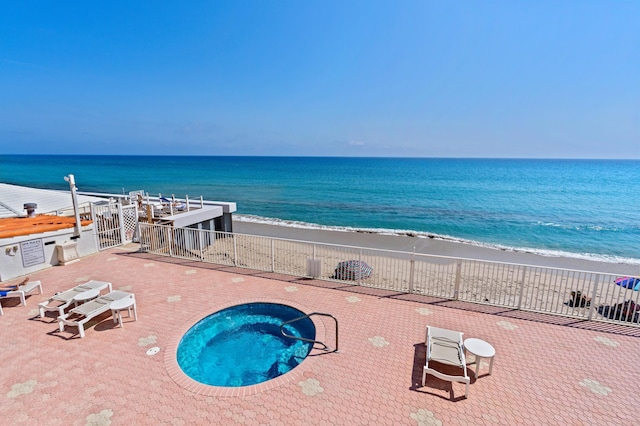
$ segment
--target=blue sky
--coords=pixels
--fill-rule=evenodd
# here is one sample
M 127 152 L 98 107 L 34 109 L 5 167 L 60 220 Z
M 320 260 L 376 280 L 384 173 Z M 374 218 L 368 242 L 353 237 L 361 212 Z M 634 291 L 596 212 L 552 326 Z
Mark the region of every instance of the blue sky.
M 602 158 L 640 158 L 640 1 L 409 1 L 329 1 L 243 1 L 131 2 L 27 1 L 5 2 L 0 7 L 0 154 L 103 154 L 469 157 Z

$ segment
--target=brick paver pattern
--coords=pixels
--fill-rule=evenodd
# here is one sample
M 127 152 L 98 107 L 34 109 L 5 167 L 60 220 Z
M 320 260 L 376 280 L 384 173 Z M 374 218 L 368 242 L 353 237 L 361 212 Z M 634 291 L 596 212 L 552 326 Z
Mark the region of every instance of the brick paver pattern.
M 138 253 L 135 245 L 103 251 L 66 266 L 53 267 L 30 275 L 43 282 L 44 294 L 28 296 L 26 308 L 9 299 L 3 300 L 4 316 L 0 317 L 1 364 L 0 373 L 1 424 L 57 425 L 204 424 L 283 425 L 430 425 L 527 424 L 531 425 L 634 424 L 637 420 L 639 329 L 592 323 L 583 323 L 493 308 L 484 310 L 480 306 L 400 294 L 341 283 L 329 283 Z M 255 300 L 288 303 L 307 312 L 327 312 L 339 320 L 339 353 L 316 351 L 291 372 L 271 382 L 245 389 L 213 388 L 198 384 L 183 376 L 175 360 L 175 348 L 183 332 L 198 320 L 223 306 Z M 109 311 L 87 325 L 84 340 L 73 326 L 60 333 L 53 313 L 43 320 L 38 317 L 37 304 L 55 293 L 91 279 L 113 282 L 113 287 L 136 293 L 138 321 L 123 315 L 124 328 L 116 326 Z M 479 378 L 469 366 L 471 383 L 469 399 L 464 399 L 464 384 L 445 382 L 428 375 L 426 386 L 421 386 L 425 356 L 424 339 L 427 324 L 464 332 L 464 338 L 476 337 L 488 341 L 496 350 L 493 374 L 488 375 L 487 364 L 483 361 Z M 314 317 L 322 337 L 332 347 L 336 330 L 330 317 Z

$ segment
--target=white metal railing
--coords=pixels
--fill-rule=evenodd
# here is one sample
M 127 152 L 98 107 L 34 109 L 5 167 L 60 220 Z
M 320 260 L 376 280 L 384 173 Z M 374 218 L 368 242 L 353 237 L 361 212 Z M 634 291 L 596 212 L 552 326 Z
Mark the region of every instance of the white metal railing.
M 91 218 L 95 224 L 95 231 L 97 236 L 98 246 L 100 250 L 106 249 L 130 242 L 134 241 L 137 224 L 138 211 L 135 204 L 123 206 L 119 201 L 114 203 L 110 202 L 106 204 L 91 204 Z
M 598 320 L 640 326 L 640 292 L 618 286 L 614 282 L 618 276 L 608 273 L 583 271 L 404 252 L 229 233 L 146 223 L 139 223 L 141 250 L 158 254 L 256 270 L 342 282 L 357 285 L 442 298 L 571 317 L 588 320 Z M 336 277 L 336 264 L 347 260 L 356 260 L 365 262 L 374 269 L 370 276 L 346 281 Z

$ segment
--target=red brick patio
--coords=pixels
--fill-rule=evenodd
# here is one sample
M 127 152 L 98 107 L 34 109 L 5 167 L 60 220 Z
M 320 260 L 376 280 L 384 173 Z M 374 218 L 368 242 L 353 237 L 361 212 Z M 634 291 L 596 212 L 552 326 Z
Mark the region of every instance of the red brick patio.
M 3 299 L 4 316 L 0 317 L 2 350 L 0 372 L 2 424 L 57 425 L 113 424 L 219 424 L 280 425 L 389 424 L 425 425 L 528 424 L 532 425 L 635 424 L 637 419 L 638 359 L 640 352 L 640 328 L 581 322 L 569 319 L 355 287 L 340 283 L 321 282 L 136 253 L 134 245 L 98 253 L 71 265 L 54 267 L 30 276 L 43 282 L 44 294 L 29 296 L 26 308 L 17 304 L 18 299 Z M 182 376 L 174 357 L 176 344 L 185 330 L 202 317 L 225 306 L 253 300 L 286 302 L 307 312 L 326 312 L 338 317 L 340 328 L 340 353 L 313 352 L 298 368 L 274 381 L 248 389 L 218 389 L 195 384 Z M 116 327 L 108 312 L 87 327 L 86 338 L 80 339 L 74 327 L 60 333 L 53 315 L 40 320 L 36 305 L 53 294 L 91 279 L 112 282 L 114 288 L 136 293 L 138 322 L 125 317 L 123 329 Z M 484 362 L 478 379 L 470 366 L 470 398 L 464 399 L 464 384 L 444 382 L 429 376 L 425 387 L 421 386 L 426 324 L 463 331 L 466 337 L 478 337 L 491 343 L 497 351 L 492 375 L 486 375 L 489 366 Z M 335 332 L 331 319 L 320 318 L 319 334 L 332 346 Z M 146 354 L 153 346 L 161 349 L 154 356 Z

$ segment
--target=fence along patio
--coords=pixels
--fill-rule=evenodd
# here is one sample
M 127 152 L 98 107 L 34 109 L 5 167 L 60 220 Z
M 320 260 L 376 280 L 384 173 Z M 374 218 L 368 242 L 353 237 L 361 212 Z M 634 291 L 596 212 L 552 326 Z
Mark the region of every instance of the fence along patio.
M 167 256 L 223 265 L 345 283 L 399 292 L 563 316 L 583 320 L 593 320 L 640 326 L 639 292 L 614 284 L 619 275 L 604 273 L 422 254 L 239 234 L 174 227 L 155 224 L 139 223 L 139 238 L 142 251 Z M 374 270 L 369 276 L 359 275 L 353 280 L 340 280 L 336 273 L 336 265 L 349 260 L 365 262 Z

